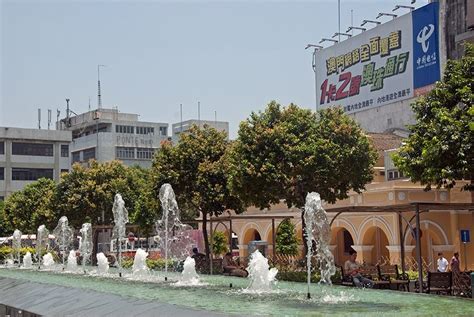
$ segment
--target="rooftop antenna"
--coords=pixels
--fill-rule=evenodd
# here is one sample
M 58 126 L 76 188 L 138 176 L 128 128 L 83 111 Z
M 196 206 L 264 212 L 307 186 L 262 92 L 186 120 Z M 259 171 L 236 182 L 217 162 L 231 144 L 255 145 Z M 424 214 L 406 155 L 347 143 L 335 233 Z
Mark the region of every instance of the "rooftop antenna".
M 341 39 L 340 37 L 341 33 L 341 26 L 340 28 L 341 20 L 341 7 L 340 0 L 338 0 L 338 33 L 337 31 L 338 35 L 338 40 L 340 43 Z
M 89 95 L 89 100 L 88 109 L 90 112 L 91 108 L 91 99 Z
M 182 108 L 182 104 L 180 104 L 180 125 L 181 125 L 180 129 L 182 131 L 180 131 L 182 135 L 183 129 L 183 120 L 182 113 L 183 115 Z
M 346 33 L 350 31 L 351 31 L 351 35 L 353 35 L 353 9 L 351 9 L 351 28 L 346 31 Z
M 50 109 L 48 109 L 48 130 L 50 130 L 51 120 L 52 114 L 52 110 Z
M 217 111 L 213 111 L 215 112 L 215 120 L 214 121 L 215 127 L 217 130 Z
M 61 110 L 57 109 L 57 118 L 56 123 L 57 121 L 56 128 L 58 128 L 58 124 L 60 116 L 60 111 Z M 59 125 L 60 130 L 61 128 L 61 126 Z
M 100 82 L 100 67 L 106 67 L 106 65 L 99 64 L 97 67 L 98 77 L 98 109 L 101 109 L 102 107 L 101 91 Z
M 199 128 L 201 127 L 200 112 L 200 101 L 198 101 L 198 124 Z
M 69 112 L 70 114 L 69 103 L 70 99 L 68 98 L 66 98 L 67 105 L 66 114 L 66 118 L 68 122 L 69 120 Z
M 41 110 L 42 109 L 38 108 L 38 129 L 41 129 Z

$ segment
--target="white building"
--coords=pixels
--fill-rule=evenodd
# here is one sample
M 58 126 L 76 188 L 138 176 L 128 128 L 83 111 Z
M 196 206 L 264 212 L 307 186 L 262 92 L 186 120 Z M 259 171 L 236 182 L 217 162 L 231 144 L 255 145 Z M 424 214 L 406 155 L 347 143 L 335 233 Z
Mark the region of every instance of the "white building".
M 43 177 L 53 179 L 58 182 L 61 172 L 68 172 L 71 165 L 69 145 L 72 139 L 70 131 L 62 131 L 0 127 L 0 201 L 13 192 L 23 189 L 26 185 Z
M 57 129 L 72 131 L 72 141 L 70 150 L 72 158 L 72 163 L 79 162 L 85 162 L 92 158 L 102 162 L 118 159 L 127 165 L 138 165 L 147 168 L 151 166 L 154 151 L 160 147 L 161 142 L 168 139 L 168 124 L 139 121 L 138 114 L 122 113 L 115 109 L 99 109 L 60 120 L 57 124 Z
M 228 140 L 229 132 L 229 122 L 222 121 L 218 121 L 202 120 L 190 119 L 192 120 L 188 120 L 172 124 L 172 139 L 174 143 L 178 142 L 180 137 L 180 133 L 185 133 L 189 131 L 193 125 L 198 125 L 196 126 L 202 127 L 205 125 L 212 127 L 219 131 L 225 131 Z

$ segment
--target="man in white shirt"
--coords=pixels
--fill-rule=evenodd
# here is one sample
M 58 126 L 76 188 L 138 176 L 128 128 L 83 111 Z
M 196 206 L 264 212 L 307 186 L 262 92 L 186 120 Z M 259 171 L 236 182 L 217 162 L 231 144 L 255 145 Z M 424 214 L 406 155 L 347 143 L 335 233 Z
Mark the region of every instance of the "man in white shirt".
M 449 264 L 446 258 L 444 258 L 442 253 L 440 251 L 438 254 L 437 267 L 437 271 L 440 272 L 447 272 L 448 266 Z

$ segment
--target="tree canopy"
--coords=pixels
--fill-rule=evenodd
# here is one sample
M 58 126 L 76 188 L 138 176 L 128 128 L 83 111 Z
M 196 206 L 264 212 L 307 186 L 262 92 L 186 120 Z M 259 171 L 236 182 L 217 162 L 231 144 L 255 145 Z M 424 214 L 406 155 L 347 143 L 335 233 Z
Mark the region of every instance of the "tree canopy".
M 42 223 L 47 227 L 54 228 L 60 215 L 54 207 L 54 198 L 56 185 L 54 181 L 50 179 L 42 178 L 37 181 L 27 185 L 24 189 L 13 193 L 9 196 L 5 202 L 4 211 L 4 221 L 7 223 L 10 230 L 17 229 L 23 232 L 34 233 Z
M 338 199 L 346 199 L 349 189 L 360 193 L 373 178 L 373 168 L 377 155 L 367 136 L 363 133 L 359 126 L 339 108 L 320 110 L 318 119 L 316 114 L 292 104 L 284 109 L 273 100 L 263 112 L 254 113 L 239 125 L 238 139 L 232 148 L 231 159 L 231 189 L 247 203 L 262 208 L 267 208 L 283 199 L 289 207 L 295 206 L 301 209 L 304 205 L 306 194 L 312 191 L 318 192 L 325 201 L 333 203 Z
M 178 143 L 174 146 L 169 142 L 163 143 L 161 149 L 155 155 L 151 172 L 153 177 L 154 189 L 157 196 L 161 186 L 165 183 L 170 183 L 175 191 L 178 203 L 182 211 L 181 216 L 193 219 L 201 213 L 203 217 L 203 234 L 205 242 L 206 254 L 210 254 L 209 241 L 206 227 L 207 216 L 218 216 L 228 209 L 238 212 L 243 212 L 243 206 L 239 198 L 230 193 L 228 186 L 228 165 L 226 152 L 229 145 L 224 132 L 220 132 L 206 125 L 202 129 L 194 125 L 188 133 L 182 134 Z
M 57 186 L 57 191 L 56 198 L 58 214 L 67 216 L 71 225 L 77 228 L 86 220 L 94 224 L 102 224 L 102 213 L 104 213 L 104 224 L 111 224 L 113 220 L 112 209 L 115 194 L 120 193 L 125 202 L 125 206 L 131 211 L 135 211 L 135 203 L 139 201 L 140 195 L 143 195 L 143 187 L 145 183 L 143 179 L 146 171 L 138 167 L 128 167 L 117 161 L 101 163 L 91 160 L 88 167 L 84 167 L 79 164 L 74 164 L 70 172 L 63 175 Z M 133 220 L 139 218 L 137 215 L 132 215 Z M 144 209 L 138 207 L 138 211 Z
M 474 45 L 465 42 L 465 56 L 459 60 L 449 60 L 444 73 L 443 80 L 437 83 L 435 88 L 425 96 L 419 98 L 412 106 L 416 119 L 416 124 L 410 127 L 411 134 L 399 151 L 394 157 L 394 161 L 397 167 L 414 182 L 420 182 L 429 190 L 433 184 L 438 188 L 442 187 L 451 188 L 456 185 L 456 180 L 469 180 L 462 188 L 473 192 L 474 186 L 471 182 L 474 175 L 474 150 L 473 146 L 474 136 Z

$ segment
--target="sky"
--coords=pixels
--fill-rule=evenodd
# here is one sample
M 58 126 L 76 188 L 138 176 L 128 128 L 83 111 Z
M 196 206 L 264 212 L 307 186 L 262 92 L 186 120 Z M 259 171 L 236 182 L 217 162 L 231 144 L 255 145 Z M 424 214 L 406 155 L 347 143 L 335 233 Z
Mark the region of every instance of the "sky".
M 334 0 L 290 1 L 229 0 L 215 1 L 153 1 L 149 0 L 121 1 L 83 1 L 0 0 L 1 31 L 0 126 L 34 128 L 38 126 L 38 107 L 42 110 L 41 128 L 47 128 L 47 110 L 52 109 L 54 123 L 57 109 L 61 110 L 61 117 L 65 116 L 66 98 L 70 99 L 70 108 L 78 114 L 89 110 L 89 98 L 91 109 L 97 109 L 97 65 L 104 64 L 100 71 L 103 108 L 117 107 L 121 112 L 138 113 L 141 121 L 175 123 L 180 121 L 180 103 L 183 108 L 183 120 L 198 118 L 198 100 L 201 105 L 201 119 L 226 121 L 230 122 L 230 137 L 236 138 L 239 122 L 248 118 L 252 111 L 262 111 L 272 99 L 285 106 L 292 102 L 302 107 L 314 109 L 314 74 L 311 67 L 312 52 L 304 47 L 309 43 L 317 44 L 322 37 L 331 37 L 338 29 L 338 2 Z M 374 19 L 379 12 L 391 12 L 396 4 L 410 5 L 411 0 L 341 0 L 341 33 L 351 25 L 351 9 L 353 26 L 359 26 L 363 19 Z M 418 7 L 427 4 L 428 0 L 417 0 L 414 6 Z M 383 17 L 380 21 L 388 21 L 390 17 Z

